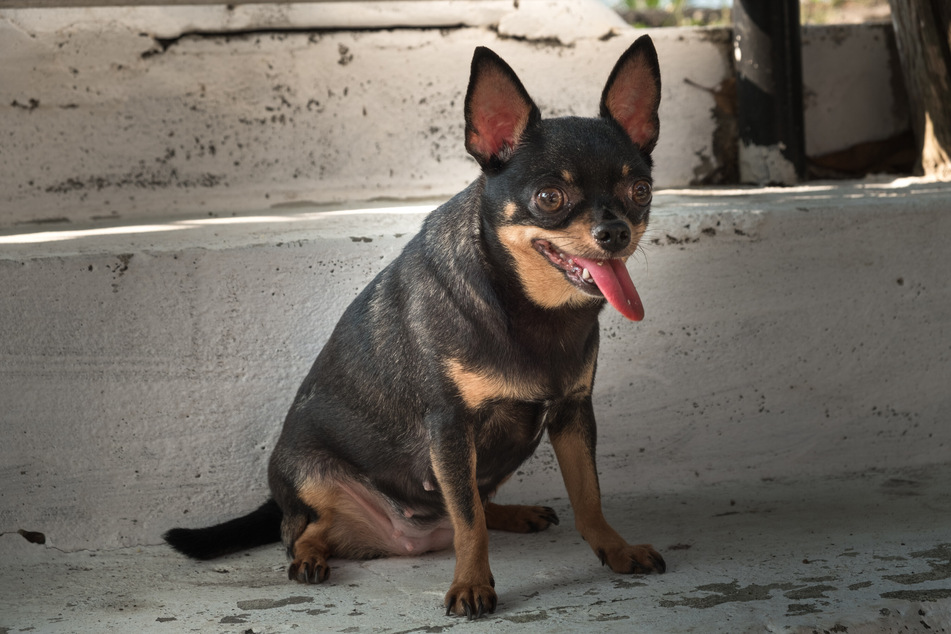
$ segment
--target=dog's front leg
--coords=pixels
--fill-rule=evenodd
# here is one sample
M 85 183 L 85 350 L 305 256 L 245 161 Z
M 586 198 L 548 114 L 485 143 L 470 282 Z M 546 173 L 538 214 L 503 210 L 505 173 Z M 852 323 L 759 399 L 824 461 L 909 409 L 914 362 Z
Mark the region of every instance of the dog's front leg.
M 591 397 L 587 396 L 578 400 L 563 404 L 549 427 L 549 434 L 575 515 L 576 528 L 602 562 L 618 573 L 634 573 L 665 572 L 666 566 L 662 556 L 648 544 L 630 545 L 609 525 L 603 514 L 595 459 L 596 431 Z
M 488 535 L 483 505 L 476 482 L 476 451 L 471 428 L 467 428 L 460 420 L 442 420 L 431 426 L 431 458 L 433 470 L 442 492 L 453 527 L 456 562 L 453 582 L 445 598 L 446 615 L 453 614 L 473 619 L 495 611 L 497 602 L 493 577 L 489 566 L 488 551 Z

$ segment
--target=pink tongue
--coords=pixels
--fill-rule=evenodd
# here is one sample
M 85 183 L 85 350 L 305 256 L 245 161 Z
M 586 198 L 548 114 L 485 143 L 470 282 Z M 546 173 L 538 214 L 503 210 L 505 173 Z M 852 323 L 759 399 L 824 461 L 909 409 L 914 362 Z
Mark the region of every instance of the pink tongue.
M 587 269 L 598 287 L 609 303 L 624 316 L 633 321 L 641 321 L 644 317 L 644 309 L 638 294 L 623 261 L 619 259 L 595 260 L 572 256 L 575 263 Z

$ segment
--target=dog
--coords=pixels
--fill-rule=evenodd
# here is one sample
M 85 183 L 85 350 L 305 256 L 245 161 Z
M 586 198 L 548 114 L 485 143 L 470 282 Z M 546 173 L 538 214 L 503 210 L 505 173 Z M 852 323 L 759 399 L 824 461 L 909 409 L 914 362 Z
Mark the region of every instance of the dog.
M 270 500 L 246 516 L 204 529 L 172 529 L 163 536 L 178 552 L 202 560 L 280 540 L 288 551 L 288 578 L 308 584 L 328 580 L 331 557 L 360 559 L 421 553 L 455 547 L 455 574 L 444 600 L 445 614 L 478 618 L 495 611 L 498 602 L 489 561 L 487 529 L 531 533 L 559 523 L 551 507 L 494 504 L 492 495 L 536 449 L 546 430 L 561 470 L 580 533 L 604 565 L 619 573 L 664 573 L 665 561 L 651 545 L 630 545 L 604 520 L 595 461 L 596 431 L 592 397 L 599 343 L 598 317 L 606 302 L 630 320 L 642 320 L 645 311 L 625 265 L 647 228 L 652 194 L 651 155 L 659 134 L 660 73 L 655 48 L 648 36 L 639 37 L 617 61 L 602 92 L 599 117 L 543 118 L 511 67 L 487 47 L 475 49 L 465 103 L 465 147 L 482 169 L 478 180 L 431 213 L 397 258 L 380 272 L 347 308 L 296 394 L 269 463 Z

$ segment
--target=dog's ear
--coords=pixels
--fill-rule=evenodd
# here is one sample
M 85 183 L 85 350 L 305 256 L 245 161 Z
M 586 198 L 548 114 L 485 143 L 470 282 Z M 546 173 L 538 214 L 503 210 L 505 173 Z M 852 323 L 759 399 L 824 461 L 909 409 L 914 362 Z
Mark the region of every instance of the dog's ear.
M 540 112 L 511 68 L 497 55 L 486 47 L 478 47 L 473 55 L 470 79 L 465 102 L 465 147 L 483 168 L 497 168 L 506 162 L 519 143 L 528 127 L 540 121 Z
M 621 56 L 610 75 L 603 92 L 600 109 L 601 116 L 612 119 L 621 125 L 633 142 L 639 146 L 642 151 L 649 154 L 653 149 L 659 136 L 659 123 L 658 110 L 661 93 L 660 71 L 656 51 L 649 36 L 645 35 L 636 40 L 626 52 Z

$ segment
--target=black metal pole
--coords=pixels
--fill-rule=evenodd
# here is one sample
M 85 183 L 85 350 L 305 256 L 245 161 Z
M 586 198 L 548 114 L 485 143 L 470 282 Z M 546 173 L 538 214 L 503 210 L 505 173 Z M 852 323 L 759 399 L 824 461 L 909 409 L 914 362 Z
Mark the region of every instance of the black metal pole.
M 735 67 L 737 74 L 737 113 L 739 129 L 740 181 L 749 183 L 790 185 L 801 180 L 805 174 L 805 157 L 800 22 L 799 17 L 799 0 L 734 0 L 733 14 Z

